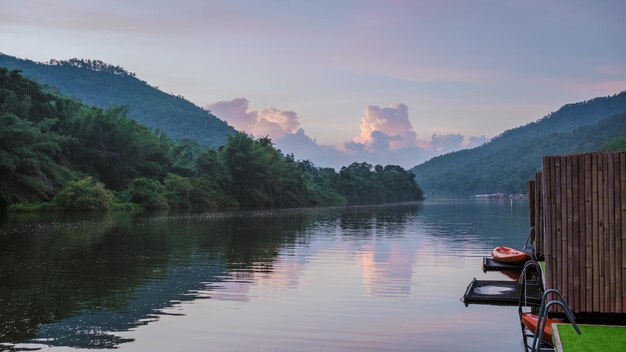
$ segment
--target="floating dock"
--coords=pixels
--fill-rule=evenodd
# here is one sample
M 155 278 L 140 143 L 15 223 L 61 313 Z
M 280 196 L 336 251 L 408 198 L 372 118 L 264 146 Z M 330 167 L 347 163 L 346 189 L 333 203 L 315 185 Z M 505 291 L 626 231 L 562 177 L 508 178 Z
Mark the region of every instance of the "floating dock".
M 521 272 L 525 263 L 520 264 L 504 263 L 496 261 L 486 255 L 483 259 L 483 269 L 486 273 L 486 271 L 502 271 Z
M 516 281 L 486 280 L 477 280 L 476 278 L 469 284 L 463 297 L 463 301 L 466 305 L 473 304 L 499 305 L 508 306 L 518 306 L 521 296 L 522 284 Z M 541 300 L 541 283 L 538 281 L 530 281 L 526 283 L 526 297 L 522 299 L 531 304 L 539 304 Z

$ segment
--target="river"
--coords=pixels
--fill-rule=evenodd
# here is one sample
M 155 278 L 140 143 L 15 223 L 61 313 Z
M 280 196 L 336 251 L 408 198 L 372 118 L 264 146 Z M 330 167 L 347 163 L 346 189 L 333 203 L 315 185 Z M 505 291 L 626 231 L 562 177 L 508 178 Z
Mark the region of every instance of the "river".
M 472 278 L 509 279 L 501 273 L 482 273 L 482 257 L 497 245 L 523 247 L 528 231 L 527 201 L 495 201 L 451 200 L 377 206 L 266 210 L 199 213 L 179 212 L 86 214 L 7 214 L 0 221 L 0 350 L 30 348 L 55 351 L 68 351 L 116 348 L 122 351 L 515 351 L 522 349 L 516 307 L 466 306 L 459 300 Z

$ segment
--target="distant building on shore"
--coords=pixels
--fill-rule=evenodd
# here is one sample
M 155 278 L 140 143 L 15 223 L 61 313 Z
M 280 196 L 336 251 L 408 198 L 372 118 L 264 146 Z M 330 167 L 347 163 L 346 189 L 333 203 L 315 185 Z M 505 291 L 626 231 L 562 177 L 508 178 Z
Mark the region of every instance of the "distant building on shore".
M 497 193 L 494 193 L 490 194 L 479 194 L 471 196 L 471 198 L 478 199 L 527 199 L 527 196 L 524 194 L 515 194 Z

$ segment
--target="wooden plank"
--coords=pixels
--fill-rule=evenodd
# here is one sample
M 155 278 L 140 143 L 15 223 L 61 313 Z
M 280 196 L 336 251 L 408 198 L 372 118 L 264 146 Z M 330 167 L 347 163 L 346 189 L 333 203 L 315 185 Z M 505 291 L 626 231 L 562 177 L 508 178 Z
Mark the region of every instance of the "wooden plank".
M 544 252 L 546 268 L 546 288 L 554 288 L 553 279 L 553 265 L 552 260 L 553 256 L 552 251 L 553 251 L 552 240 L 553 236 L 552 221 L 552 216 L 551 212 L 553 199 L 552 194 L 553 187 L 551 185 L 551 170 L 552 166 L 550 158 L 544 157 L 543 160 L 542 181 L 543 193 L 543 213 L 545 225 L 544 228 Z
M 541 214 L 539 212 L 539 208 L 538 206 L 540 202 L 540 197 L 538 193 L 539 189 L 539 182 L 537 178 L 538 174 L 536 172 L 533 179 L 534 183 L 534 187 L 533 204 L 534 220 L 531 225 L 535 229 L 534 246 L 536 255 L 539 256 L 541 255 L 541 247 L 540 249 L 541 242 L 540 235 L 541 237 L 540 230 L 538 224 L 541 218 Z
M 561 247 L 560 240 L 560 233 L 561 229 L 560 224 L 560 204 L 561 206 L 560 197 L 560 159 L 557 157 L 553 157 L 553 173 L 552 178 L 554 182 L 553 196 L 554 208 L 552 213 L 553 217 L 553 225 L 554 229 L 553 236 L 553 261 L 554 289 L 561 289 L 560 278 L 561 269 L 559 256 Z
M 575 304 L 576 299 L 575 295 L 574 280 L 574 253 L 573 251 L 575 246 L 573 226 L 573 157 L 570 155 L 563 157 L 566 163 L 566 171 L 564 183 L 565 191 L 565 210 L 566 222 L 564 237 L 565 241 L 564 252 L 566 256 L 567 267 L 566 276 L 565 274 L 566 281 L 564 286 L 567 291 L 566 298 L 568 302 Z
M 559 156 L 554 158 L 555 165 L 554 169 L 555 189 L 555 197 L 556 199 L 554 217 L 556 226 L 554 235 L 555 251 L 554 269 L 555 277 L 555 288 L 562 291 L 563 287 L 562 282 L 563 264 L 561 260 L 562 245 L 561 241 L 562 237 L 561 235 L 562 231 L 562 220 L 561 211 L 562 207 L 561 176 L 561 160 Z
M 626 152 L 622 152 L 620 155 L 620 191 L 621 209 L 620 213 L 621 227 L 622 228 L 621 235 L 621 239 L 622 273 L 622 312 L 626 313 Z
M 613 179 L 614 195 L 614 224 L 615 264 L 615 291 L 616 313 L 620 313 L 624 312 L 622 298 L 622 293 L 623 289 L 622 284 L 622 238 L 621 215 L 621 203 L 620 180 L 620 157 L 619 153 L 614 153 L 614 181 Z
M 586 251 L 585 228 L 586 224 L 585 219 L 585 194 L 584 159 L 584 155 L 577 155 L 577 173 L 578 197 L 577 205 L 578 209 L 577 216 L 578 246 L 578 251 L 579 255 L 576 259 L 578 262 L 579 288 L 580 301 L 579 304 L 579 312 L 585 311 L 586 305 L 586 288 L 585 284 L 586 274 Z
M 608 256 L 606 224 L 608 213 L 607 215 L 606 178 L 606 160 L 605 156 L 602 152 L 599 156 L 599 164 L 601 165 L 599 181 L 600 181 L 599 197 L 601 198 L 600 202 L 600 208 L 599 212 L 601 220 L 600 223 L 600 259 L 601 271 L 600 300 L 601 298 L 600 312 L 607 312 L 608 294 L 608 290 L 605 288 L 608 286 L 607 277 Z
M 616 312 L 616 300 L 615 295 L 616 289 L 616 285 L 615 281 L 616 277 L 615 266 L 616 268 L 615 259 L 616 259 L 615 252 L 614 213 L 614 169 L 613 164 L 614 162 L 613 153 L 607 153 L 605 155 L 607 167 L 606 185 L 607 195 L 607 231 L 606 231 L 608 242 L 607 248 L 609 255 L 607 259 L 608 265 L 607 269 L 608 277 L 608 305 L 609 312 Z
M 551 332 L 552 330 L 554 348 L 555 352 L 565 352 L 562 345 L 560 335 L 559 336 L 558 324 L 551 324 Z
M 585 154 L 585 256 L 586 278 L 585 282 L 586 290 L 585 294 L 586 296 L 587 302 L 585 306 L 587 312 L 593 312 L 593 234 L 592 227 L 593 215 L 591 204 L 591 194 L 592 196 L 591 187 L 591 154 Z
M 579 155 L 577 159 L 578 175 L 578 248 L 579 254 L 578 261 L 579 283 L 579 293 L 580 297 L 579 308 L 578 312 L 582 312 L 586 311 L 586 239 L 585 234 L 586 229 L 585 206 L 585 155 Z
M 550 268 L 549 272 L 550 276 L 550 288 L 555 288 L 558 286 L 557 281 L 556 259 L 557 251 L 556 240 L 557 242 L 556 229 L 556 158 L 548 158 L 549 169 L 545 171 L 546 175 L 544 179 L 550 188 L 549 195 L 550 199 L 548 204 L 549 208 L 545 211 L 547 216 L 546 220 L 550 222 L 549 230 L 550 229 L 549 239 L 550 243 L 550 261 L 549 259 Z
M 567 255 L 571 249 L 568 242 L 569 225 L 568 222 L 568 189 L 567 172 L 568 166 L 567 156 L 560 156 L 561 166 L 561 190 L 560 188 L 561 196 L 561 232 L 560 237 L 561 255 L 560 259 L 561 267 L 561 290 L 564 298 L 568 302 L 572 300 L 571 294 L 571 290 L 569 287 L 570 279 L 569 275 L 571 270 L 571 255 Z
M 580 210 L 579 201 L 579 176 L 578 161 L 580 157 L 578 154 L 571 157 L 571 173 L 572 209 L 572 230 L 571 228 L 572 236 L 572 256 L 573 300 L 573 305 L 576 312 L 580 312 L 581 306 L 580 282 L 582 278 L 582 274 L 580 268 L 580 227 L 579 214 Z
M 551 235 L 550 209 L 550 205 L 552 201 L 552 198 L 550 194 L 550 181 L 549 177 L 550 173 L 550 164 L 548 159 L 544 156 L 543 161 L 543 166 L 541 175 L 543 192 L 542 195 L 544 230 L 544 252 L 546 276 L 546 288 L 552 288 L 551 275 L 552 264 L 551 261 L 552 256 Z
M 599 254 L 600 246 L 599 242 L 600 234 L 599 220 L 600 208 L 598 188 L 598 176 L 602 177 L 599 173 L 598 158 L 598 153 L 592 153 L 592 221 L 593 251 L 592 255 L 593 269 L 593 291 L 592 295 L 593 299 L 593 311 L 596 312 L 600 311 L 600 267 Z
M 611 265 L 610 261 L 612 248 L 609 225 L 610 219 L 609 212 L 610 214 L 610 209 L 609 205 L 610 201 L 609 189 L 608 185 L 609 181 L 609 162 L 607 153 L 603 153 L 603 187 L 604 207 L 603 205 L 604 213 L 604 254 L 605 286 L 604 297 L 606 301 L 605 304 L 605 312 L 611 312 L 612 310 L 611 293 L 612 287 L 611 280 L 612 282 L 611 269 Z
M 544 256 L 544 223 L 543 202 L 542 198 L 543 194 L 542 179 L 542 172 L 535 173 L 535 205 L 536 209 L 535 212 L 536 216 L 535 223 L 536 236 L 537 246 L 537 254 L 540 258 Z

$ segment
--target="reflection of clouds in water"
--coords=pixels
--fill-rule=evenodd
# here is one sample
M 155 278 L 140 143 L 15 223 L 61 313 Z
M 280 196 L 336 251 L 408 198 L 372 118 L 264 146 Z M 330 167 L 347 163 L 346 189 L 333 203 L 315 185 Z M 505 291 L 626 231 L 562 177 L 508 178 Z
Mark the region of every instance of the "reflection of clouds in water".
M 310 247 L 308 241 L 311 237 L 338 236 L 343 245 L 335 249 L 347 257 L 351 256 L 354 245 L 361 246 L 356 258 L 363 272 L 363 280 L 368 296 L 404 297 L 409 295 L 413 270 L 417 249 L 407 247 L 397 242 L 389 242 L 388 239 L 400 238 L 408 231 L 407 224 L 420 208 L 418 203 L 393 206 L 364 206 L 344 208 L 335 208 L 339 213 L 329 209 L 311 209 L 313 213 L 317 213 L 315 230 L 312 234 L 309 229 L 303 229 L 299 237 L 303 239 L 297 246 L 282 246 L 280 255 L 271 263 L 255 264 L 243 272 L 235 271 L 218 284 L 212 287 L 211 298 L 217 300 L 247 302 L 261 290 L 267 294 L 269 290 L 274 293 L 298 287 L 300 278 L 305 270 L 310 258 L 318 256 L 321 248 L 316 246 Z M 301 210 L 280 210 L 286 214 L 301 214 Z
M 232 273 L 221 282 L 210 286 L 211 291 L 210 294 L 212 299 L 224 301 L 249 302 L 254 295 L 253 291 L 258 288 L 265 290 L 281 291 L 298 287 L 300 276 L 306 265 L 306 262 L 301 262 L 300 257 L 287 257 L 281 256 L 269 266 L 265 262 L 263 266 L 253 265 L 249 271 Z
M 474 289 L 474 293 L 489 295 L 504 294 L 506 293 L 514 290 L 514 288 L 510 287 L 488 286 L 484 286 L 482 287 L 478 287 Z
M 417 252 L 398 243 L 394 243 L 389 246 L 377 246 L 374 244 L 370 244 L 358 254 L 359 262 L 361 266 L 363 274 L 363 282 L 367 296 L 396 297 L 405 297 L 410 295 L 413 270 L 413 265 L 416 259 L 415 257 Z

